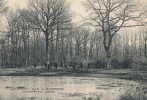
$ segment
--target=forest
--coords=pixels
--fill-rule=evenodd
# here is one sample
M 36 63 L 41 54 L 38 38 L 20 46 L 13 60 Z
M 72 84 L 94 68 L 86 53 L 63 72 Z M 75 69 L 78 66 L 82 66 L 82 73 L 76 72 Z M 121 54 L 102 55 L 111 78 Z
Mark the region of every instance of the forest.
M 70 8 L 70 3 L 68 3 L 63 0 L 29 0 L 26 9 L 16 9 L 12 11 L 7 5 L 7 2 L 3 0 L 0 0 L 0 5 L 1 23 L 6 23 L 1 25 L 0 53 L 0 58 L 1 67 L 8 68 L 24 67 L 35 66 L 41 66 L 54 64 L 58 66 L 62 65 L 66 65 L 71 66 L 72 62 L 78 65 L 81 63 L 85 66 L 89 63 L 92 67 L 99 68 L 129 68 L 133 66 L 132 64 L 136 62 L 135 67 L 141 67 L 146 68 L 147 63 L 146 59 L 147 55 L 147 43 L 146 12 L 146 6 L 140 7 L 140 3 L 127 0 L 117 0 L 116 2 L 112 0 L 102 0 L 98 1 L 94 0 L 87 0 L 87 2 L 82 4 L 86 9 L 88 14 L 87 18 L 83 18 L 82 23 L 73 23 L 72 21 L 75 15 Z M 5 18 L 5 22 L 1 21 Z

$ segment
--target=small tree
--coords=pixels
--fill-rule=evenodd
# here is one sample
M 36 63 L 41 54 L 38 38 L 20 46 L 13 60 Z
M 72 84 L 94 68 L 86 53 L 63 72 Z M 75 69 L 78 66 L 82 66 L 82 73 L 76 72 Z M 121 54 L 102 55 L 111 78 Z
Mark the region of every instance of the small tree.
M 87 20 L 90 20 L 90 24 L 89 22 L 87 23 L 93 26 L 100 27 L 100 31 L 102 32 L 103 36 L 103 45 L 106 53 L 107 61 L 107 68 L 111 68 L 111 52 L 110 50 L 112 42 L 114 36 L 121 28 L 126 27 L 128 27 L 139 26 L 133 21 L 141 17 L 145 12 L 146 11 L 141 11 L 138 6 L 138 5 L 135 4 L 133 0 L 87 0 L 87 2 L 85 6 L 89 9 L 87 10 L 91 13 L 89 14 L 90 18 Z M 135 24 L 136 25 L 128 24 L 128 23 L 130 22 Z

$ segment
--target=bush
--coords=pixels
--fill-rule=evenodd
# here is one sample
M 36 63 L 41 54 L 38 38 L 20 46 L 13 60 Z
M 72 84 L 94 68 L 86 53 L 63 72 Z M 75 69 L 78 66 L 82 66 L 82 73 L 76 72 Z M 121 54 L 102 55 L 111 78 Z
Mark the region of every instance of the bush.
M 142 57 L 134 57 L 133 60 L 132 69 L 135 70 L 139 70 L 143 71 L 146 70 L 147 62 L 146 58 Z
M 132 68 L 133 60 L 130 58 L 125 58 L 121 63 L 121 67 L 124 68 Z
M 143 68 L 142 64 L 138 61 L 134 61 L 132 64 L 132 69 L 138 71 L 143 69 Z
M 142 71 L 147 70 L 147 58 L 144 58 L 140 59 L 140 61 L 141 66 L 140 70 L 144 70 Z
M 99 60 L 95 62 L 94 61 L 93 66 L 96 68 L 107 68 L 106 63 L 104 60 Z
M 111 62 L 113 68 L 116 69 L 121 68 L 121 64 L 119 60 L 117 59 L 112 59 Z
M 147 97 L 142 89 L 142 87 L 131 87 L 129 88 L 128 88 L 126 92 L 124 93 L 126 94 L 121 95 L 119 100 L 147 100 Z
M 134 70 L 146 70 L 147 68 L 147 59 L 143 57 L 128 57 L 124 59 L 121 63 L 122 68 L 132 68 Z
M 138 80 L 144 80 L 144 75 L 141 75 L 143 74 L 139 71 L 133 71 L 129 73 L 128 72 L 128 77 L 129 79 Z
M 95 67 L 93 68 L 107 68 L 107 62 L 104 60 L 98 60 L 94 62 L 91 64 Z M 121 68 L 121 64 L 119 60 L 115 58 L 111 60 L 111 61 L 112 68 L 119 69 L 117 68 Z

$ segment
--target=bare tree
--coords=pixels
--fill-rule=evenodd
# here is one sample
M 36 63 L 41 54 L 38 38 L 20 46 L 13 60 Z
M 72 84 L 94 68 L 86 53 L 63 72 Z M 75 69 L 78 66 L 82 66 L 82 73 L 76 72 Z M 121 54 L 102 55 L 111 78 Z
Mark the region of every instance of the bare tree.
M 3 14 L 7 12 L 8 8 L 6 5 L 6 1 L 4 0 L 0 0 L 0 14 Z
M 91 17 L 88 19 L 86 19 L 91 21 L 87 23 L 93 26 L 100 27 L 100 30 L 103 34 L 103 43 L 106 54 L 107 60 L 107 68 L 111 68 L 111 50 L 110 50 L 113 38 L 116 33 L 123 27 L 129 27 L 138 26 L 134 21 L 138 18 L 140 18 L 142 14 L 143 14 L 147 11 L 142 11 L 137 7 L 139 6 L 135 4 L 133 0 L 87 0 L 87 2 L 85 6 L 87 7 L 90 13 L 89 16 Z M 131 21 L 131 23 L 135 23 L 135 25 L 131 24 L 127 24 Z
M 144 43 L 144 54 L 146 58 L 147 56 L 147 31 L 145 30 Z
M 28 11 L 24 11 L 23 14 L 26 20 L 33 25 L 33 28 L 41 29 L 45 36 L 46 48 L 46 63 L 49 62 L 49 41 L 50 41 L 49 39 L 50 37 L 53 38 L 52 35 L 53 37 L 54 32 L 57 28 L 57 26 L 60 26 L 70 22 L 71 20 L 71 15 L 69 11 L 70 11 L 69 9 L 69 5 L 63 0 L 29 0 L 28 5 L 29 9 Z

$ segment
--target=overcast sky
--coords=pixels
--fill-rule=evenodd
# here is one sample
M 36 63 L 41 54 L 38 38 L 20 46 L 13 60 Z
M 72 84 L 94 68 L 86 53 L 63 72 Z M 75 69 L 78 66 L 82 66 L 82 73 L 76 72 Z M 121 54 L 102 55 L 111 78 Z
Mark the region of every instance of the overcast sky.
M 85 2 L 87 0 L 66 0 L 66 1 L 71 3 L 71 7 L 72 11 L 74 11 L 76 16 L 75 17 L 74 22 L 78 22 L 82 20 L 83 19 L 79 16 L 84 16 L 82 17 L 86 16 L 85 9 L 81 3 L 81 2 Z M 26 5 L 27 0 L 7 0 L 8 4 L 11 8 L 17 8 L 15 7 L 25 8 L 27 4 Z M 147 0 L 138 0 L 143 3 L 141 4 L 145 4 L 147 7 Z
M 74 13 L 75 11 L 75 16 L 76 14 L 74 22 L 78 22 L 82 20 L 83 19 L 79 16 L 83 15 L 81 16 L 86 16 L 85 9 L 82 5 L 81 2 L 85 2 L 87 0 L 66 0 L 66 1 L 71 3 L 71 9 Z M 27 4 L 27 0 L 7 0 L 8 4 L 11 8 L 17 8 L 15 7 L 22 8 L 26 8 Z

